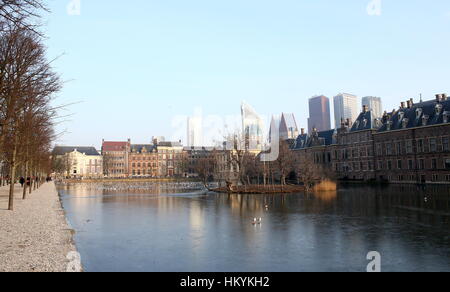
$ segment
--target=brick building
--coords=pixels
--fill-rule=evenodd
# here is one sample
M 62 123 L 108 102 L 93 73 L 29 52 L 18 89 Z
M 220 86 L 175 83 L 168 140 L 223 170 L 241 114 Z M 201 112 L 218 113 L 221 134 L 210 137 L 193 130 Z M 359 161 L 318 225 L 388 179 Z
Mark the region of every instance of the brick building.
M 374 136 L 376 167 L 376 175 L 378 180 L 385 180 L 398 183 L 450 183 L 450 150 L 449 146 L 450 132 L 450 101 L 445 94 L 436 95 L 436 99 L 416 104 L 411 100 L 403 103 L 399 110 L 384 115 L 381 128 Z
M 149 145 L 131 145 L 131 152 L 129 155 L 129 171 L 128 175 L 132 177 L 158 177 L 161 175 L 159 169 L 159 162 L 157 150 L 157 146 L 148 144 Z
M 105 176 L 116 178 L 127 177 L 129 173 L 129 156 L 131 149 L 131 143 L 129 138 L 127 142 L 122 142 L 102 141 L 102 149 L 101 151 L 103 156 L 104 172 Z
M 358 181 L 368 181 L 373 180 L 394 183 L 433 183 L 446 184 L 450 183 L 450 99 L 444 94 L 439 94 L 435 99 L 415 104 L 412 99 L 401 104 L 400 108 L 389 113 L 385 112 L 382 118 L 374 118 L 366 106 L 353 124 L 349 119 L 341 123 L 341 127 L 334 132 L 330 131 L 320 132 L 315 131 L 310 135 L 303 134 L 299 136 L 292 148 L 299 156 L 300 164 L 310 162 L 321 168 L 332 166 L 333 173 L 339 180 Z M 300 170 L 307 167 L 299 165 Z

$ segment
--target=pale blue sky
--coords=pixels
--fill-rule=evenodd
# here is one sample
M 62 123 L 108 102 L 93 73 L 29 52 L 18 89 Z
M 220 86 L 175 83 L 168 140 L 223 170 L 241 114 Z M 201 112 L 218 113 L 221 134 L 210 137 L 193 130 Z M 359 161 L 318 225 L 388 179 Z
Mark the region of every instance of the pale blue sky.
M 263 115 L 293 112 L 296 116 L 300 127 L 307 128 L 307 99 L 316 94 L 324 94 L 331 97 L 341 92 L 353 93 L 360 97 L 370 95 L 382 97 L 386 109 L 391 110 L 409 97 L 417 99 L 420 93 L 429 99 L 436 93 L 449 92 L 450 44 L 450 0 L 382 0 L 381 16 L 369 16 L 365 9 L 371 0 L 226 0 L 133 0 L 129 1 L 93 0 L 81 0 L 81 16 L 69 16 L 65 9 L 70 0 L 50 0 L 51 11 L 47 23 L 49 57 L 62 55 L 55 64 L 56 69 L 68 82 L 57 100 L 58 104 L 82 101 L 80 105 L 70 106 L 71 120 L 58 127 L 69 131 L 57 143 L 62 144 L 100 146 L 102 138 L 116 140 L 130 138 L 137 143 L 149 142 L 152 136 L 162 135 L 184 139 L 185 129 L 174 129 L 171 124 L 174 117 L 193 114 L 196 107 L 202 107 L 205 115 L 238 115 L 241 101 L 245 100 Z

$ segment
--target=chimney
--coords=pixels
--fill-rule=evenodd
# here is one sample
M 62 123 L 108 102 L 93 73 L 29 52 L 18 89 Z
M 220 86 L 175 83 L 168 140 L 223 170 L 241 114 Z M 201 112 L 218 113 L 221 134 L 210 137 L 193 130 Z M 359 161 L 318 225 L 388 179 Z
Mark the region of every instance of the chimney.
M 403 109 L 405 108 L 405 102 L 401 102 L 401 104 L 400 108 Z
M 363 105 L 363 113 L 365 113 L 369 110 L 368 109 L 367 105 Z
M 303 136 L 305 133 L 305 129 L 303 128 L 301 128 L 301 135 Z
M 409 110 L 412 106 L 411 107 L 411 102 L 409 99 L 407 102 L 407 107 Z
M 448 97 L 447 94 L 444 93 L 440 96 L 442 96 L 442 101 L 447 101 Z
M 439 94 L 434 95 L 436 96 L 436 101 L 439 102 L 441 101 L 441 95 Z

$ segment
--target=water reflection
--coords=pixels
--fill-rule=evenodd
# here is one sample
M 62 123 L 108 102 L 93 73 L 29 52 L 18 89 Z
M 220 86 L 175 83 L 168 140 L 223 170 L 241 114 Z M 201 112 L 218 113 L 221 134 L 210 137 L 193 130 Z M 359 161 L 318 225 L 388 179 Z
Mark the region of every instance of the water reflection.
M 68 212 L 69 221 L 78 232 L 75 238 L 87 271 L 363 271 L 368 263 L 365 258 L 368 251 L 376 250 L 382 253 L 384 271 L 450 271 L 450 239 L 448 233 L 450 225 L 450 187 L 437 186 L 419 189 L 414 186 L 366 187 L 343 187 L 339 191 L 313 194 L 263 195 L 230 195 L 202 194 L 193 186 L 168 185 L 150 190 L 120 191 L 83 185 L 73 185 L 60 187 L 64 206 Z M 254 218 L 262 218 L 261 224 L 252 224 Z

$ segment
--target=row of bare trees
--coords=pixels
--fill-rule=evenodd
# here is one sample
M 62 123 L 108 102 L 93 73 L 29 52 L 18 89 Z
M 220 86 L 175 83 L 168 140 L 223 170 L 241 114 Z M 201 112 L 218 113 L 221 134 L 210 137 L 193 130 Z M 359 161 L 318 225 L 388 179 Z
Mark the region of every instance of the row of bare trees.
M 9 195 L 9 211 L 14 209 L 14 183 L 19 176 L 41 178 L 50 173 L 51 166 L 49 161 L 51 145 L 55 137 L 54 124 L 58 109 L 51 106 L 52 99 L 61 87 L 60 77 L 52 70 L 51 64 L 46 57 L 46 49 L 43 43 L 43 37 L 39 30 L 39 14 L 47 10 L 40 0 L 0 0 L 0 158 L 10 184 Z M 23 192 L 23 200 L 27 196 L 26 183 Z
M 243 147 L 240 147 L 239 136 L 235 135 L 232 140 L 232 145 L 229 149 L 215 150 L 196 158 L 192 164 L 195 172 L 206 186 L 210 180 L 221 183 L 225 182 L 228 185 L 242 185 L 246 186 L 257 185 L 271 186 L 272 185 L 286 185 L 290 182 L 296 184 L 303 183 L 307 189 L 311 188 L 314 184 L 323 180 L 333 179 L 333 173 L 330 167 L 316 162 L 314 158 L 314 153 L 306 151 L 302 152 L 293 151 L 287 141 L 281 140 L 279 146 L 279 154 L 276 160 L 268 162 L 262 162 L 257 152 L 249 151 Z

